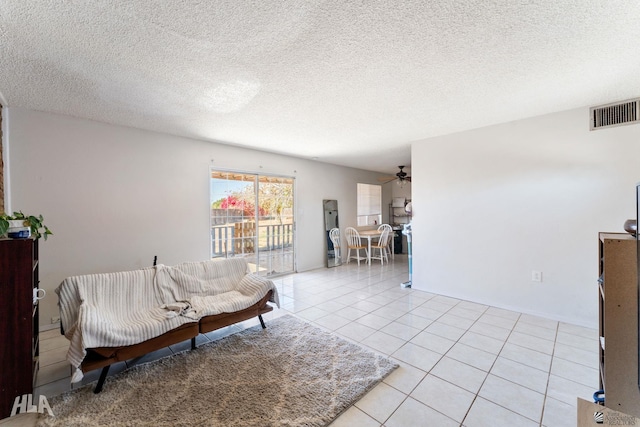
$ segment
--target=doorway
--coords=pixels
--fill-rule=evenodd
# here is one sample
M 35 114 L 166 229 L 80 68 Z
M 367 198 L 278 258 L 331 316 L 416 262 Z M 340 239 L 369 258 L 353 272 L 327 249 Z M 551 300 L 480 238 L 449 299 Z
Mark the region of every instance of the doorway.
M 211 258 L 245 257 L 252 271 L 260 275 L 269 276 L 291 273 L 295 271 L 295 242 L 294 205 L 294 178 L 270 175 L 263 175 L 210 169 L 211 242 Z

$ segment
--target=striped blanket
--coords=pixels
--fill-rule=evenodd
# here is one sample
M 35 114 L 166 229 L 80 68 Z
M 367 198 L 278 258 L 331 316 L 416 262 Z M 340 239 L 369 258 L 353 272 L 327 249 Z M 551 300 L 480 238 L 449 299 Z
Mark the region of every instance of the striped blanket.
M 88 348 L 125 346 L 136 344 L 163 334 L 186 323 L 195 322 L 204 316 L 238 311 L 257 303 L 269 290 L 273 290 L 272 302 L 279 306 L 277 290 L 272 281 L 247 272 L 247 261 L 242 258 L 186 263 L 171 267 L 163 265 L 132 271 L 75 276 L 65 279 L 56 290 L 59 300 L 61 325 L 70 343 L 67 359 L 76 370 L 71 382 L 81 381 L 82 377 L 80 366 Z M 176 306 L 189 309 L 175 311 Z

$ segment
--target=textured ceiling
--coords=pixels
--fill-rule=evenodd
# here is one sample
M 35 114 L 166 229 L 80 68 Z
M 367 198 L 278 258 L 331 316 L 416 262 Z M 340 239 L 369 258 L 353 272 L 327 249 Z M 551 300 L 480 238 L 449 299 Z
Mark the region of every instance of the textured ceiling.
M 291 155 L 393 174 L 398 164 L 409 164 L 411 141 L 557 111 L 617 101 L 640 95 L 640 2 L 636 0 L 563 0 L 303 1 L 104 0 L 100 1 L 0 0 L 0 100 L 8 106 L 35 109 Z

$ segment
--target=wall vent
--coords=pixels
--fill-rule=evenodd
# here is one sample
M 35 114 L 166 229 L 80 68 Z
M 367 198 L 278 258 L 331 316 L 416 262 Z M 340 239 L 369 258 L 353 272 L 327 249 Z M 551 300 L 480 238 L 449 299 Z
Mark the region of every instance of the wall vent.
M 636 99 L 590 108 L 590 130 L 596 130 L 598 129 L 624 125 L 634 124 L 639 122 L 640 103 L 640 99 Z

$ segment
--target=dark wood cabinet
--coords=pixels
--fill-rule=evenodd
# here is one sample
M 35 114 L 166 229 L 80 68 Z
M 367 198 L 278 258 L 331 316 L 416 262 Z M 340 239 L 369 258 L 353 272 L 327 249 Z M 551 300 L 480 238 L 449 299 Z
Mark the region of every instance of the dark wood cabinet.
M 599 335 L 600 386 L 605 394 L 604 406 L 640 418 L 640 393 L 638 385 L 638 276 L 635 238 L 626 233 L 599 233 L 599 290 L 598 294 L 599 308 Z
M 0 239 L 0 419 L 10 416 L 15 396 L 32 393 L 38 369 L 39 343 L 39 311 L 38 304 L 33 302 L 34 289 L 38 288 L 38 243 L 37 239 Z

